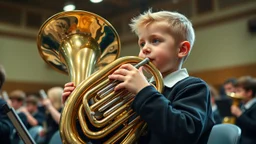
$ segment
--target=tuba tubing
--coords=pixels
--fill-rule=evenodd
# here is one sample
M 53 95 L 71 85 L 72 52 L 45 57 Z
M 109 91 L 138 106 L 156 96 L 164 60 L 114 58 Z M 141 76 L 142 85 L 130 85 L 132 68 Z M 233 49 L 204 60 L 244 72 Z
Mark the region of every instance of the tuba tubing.
M 37 40 L 37 45 L 40 55 L 47 64 L 57 71 L 69 75 L 71 81 L 75 83 L 76 88 L 71 94 L 66 102 L 61 115 L 60 126 L 60 133 L 63 143 L 68 144 L 82 144 L 86 143 L 83 139 L 84 135 L 90 139 L 105 139 L 103 143 L 134 143 L 147 126 L 135 113 L 130 106 L 135 96 L 125 90 L 114 92 L 112 87 L 119 83 L 108 80 L 108 76 L 123 64 L 127 63 L 143 65 L 142 58 L 130 56 L 117 59 L 120 53 L 121 42 L 118 34 L 112 25 L 103 18 L 96 14 L 87 11 L 75 10 L 76 11 L 61 12 L 54 15 L 45 21 L 39 30 Z M 144 65 L 153 76 L 156 82 L 156 88 L 160 93 L 163 88 L 163 82 L 161 74 L 150 61 L 148 64 Z M 78 134 L 78 129 L 82 130 L 82 135 Z M 81 125 L 77 128 L 77 121 Z M 113 132 L 118 130 L 118 132 Z
M 146 124 L 137 117 L 132 121 L 128 123 L 127 122 L 128 119 L 135 114 L 131 109 L 130 105 L 133 100 L 132 98 L 115 111 L 106 117 L 101 119 L 97 119 L 92 113 L 96 113 L 98 108 L 107 103 L 108 101 L 113 99 L 118 96 L 115 92 L 111 92 L 108 96 L 98 101 L 91 105 L 88 104 L 91 98 L 96 95 L 99 90 L 110 83 L 110 81 L 104 84 L 99 83 L 105 79 L 108 79 L 108 75 L 112 73 L 123 64 L 128 63 L 137 63 L 143 60 L 137 57 L 128 56 L 128 57 L 119 58 L 111 64 L 108 65 L 101 70 L 94 74 L 86 80 L 79 84 L 76 88 L 72 93 L 67 101 L 62 113 L 60 127 L 60 132 L 63 139 L 63 143 L 85 143 L 80 137 L 77 132 L 76 125 L 76 118 L 78 117 L 81 127 L 85 136 L 92 139 L 99 139 L 103 138 L 109 134 L 114 130 L 122 125 L 127 125 L 114 135 L 108 140 L 104 143 L 113 143 L 120 140 L 118 139 L 124 135 L 128 134 L 122 141 L 122 143 L 131 143 L 139 137 L 139 136 L 135 134 L 141 133 L 142 127 Z M 156 87 L 159 92 L 161 92 L 163 88 L 163 83 L 161 73 L 156 69 L 152 63 L 145 65 L 145 66 L 150 72 L 154 77 L 156 81 Z M 89 120 L 90 124 L 98 128 L 102 128 L 98 131 L 93 131 L 88 128 L 88 122 L 85 118 L 86 116 Z

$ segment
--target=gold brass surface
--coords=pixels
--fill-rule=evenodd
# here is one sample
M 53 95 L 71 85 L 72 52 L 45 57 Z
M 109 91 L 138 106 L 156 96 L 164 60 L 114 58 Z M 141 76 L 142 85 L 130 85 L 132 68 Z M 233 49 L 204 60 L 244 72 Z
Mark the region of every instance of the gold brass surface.
M 229 93 L 226 95 L 232 99 L 232 105 L 239 107 L 242 100 L 243 100 L 243 96 L 240 96 L 235 93 Z M 234 116 L 227 116 L 223 118 L 223 123 L 227 123 L 234 124 L 236 123 L 236 117 Z
M 37 41 L 38 49 L 41 56 L 48 64 L 56 70 L 65 74 L 69 74 L 71 81 L 75 83 L 76 88 L 69 97 L 62 112 L 60 124 L 60 133 L 63 143 L 68 144 L 84 144 L 82 136 L 78 134 L 78 129 L 82 129 L 84 136 L 93 139 L 101 139 L 110 136 L 104 143 L 116 143 L 117 141 L 123 143 L 133 143 L 140 135 L 147 125 L 134 113 L 130 106 L 135 96 L 125 90 L 114 92 L 112 88 L 115 86 L 116 82 L 110 81 L 107 77 L 122 65 L 127 63 L 134 64 L 140 63 L 143 59 L 132 56 L 123 57 L 116 60 L 120 52 L 120 40 L 117 33 L 110 23 L 98 15 L 84 11 L 70 11 L 59 13 L 49 18 L 40 28 Z M 148 70 L 154 78 L 156 83 L 156 89 L 161 93 L 163 88 L 163 82 L 161 74 L 151 62 L 143 66 Z M 78 121 L 81 127 L 76 126 Z M 89 127 L 95 127 L 91 130 Z M 108 91 L 101 91 L 106 89 Z
M 117 68 L 123 64 L 128 63 L 137 63 L 143 59 L 137 57 L 127 56 L 118 59 L 97 72 L 81 83 L 79 85 L 72 93 L 63 110 L 62 118 L 60 126 L 60 131 L 61 135 L 64 135 L 65 140 L 68 143 L 84 143 L 80 138 L 77 132 L 76 123 L 76 119 L 73 117 L 78 117 L 81 127 L 83 131 L 86 136 L 92 139 L 98 139 L 102 138 L 106 136 L 114 130 L 124 124 L 126 125 L 105 143 L 113 143 L 117 141 L 121 136 L 127 135 L 123 142 L 127 139 L 136 140 L 138 136 L 134 133 L 141 133 L 141 128 L 145 123 L 141 121 L 138 116 L 136 119 L 129 123 L 127 121 L 135 113 L 130 109 L 130 105 L 133 99 L 133 98 L 129 100 L 119 108 L 109 115 L 105 117 L 98 119 L 96 115 L 93 115 L 93 113 L 97 113 L 98 108 L 102 106 L 111 100 L 119 96 L 122 91 L 118 92 L 111 92 L 110 94 L 91 105 L 89 105 L 89 101 L 92 97 L 96 96 L 98 91 L 110 83 L 107 76 L 114 72 Z M 147 64 L 149 65 L 145 65 L 150 71 L 155 78 L 156 82 L 156 87 L 158 91 L 162 92 L 163 84 L 162 78 L 159 72 L 152 63 Z M 101 129 L 97 131 L 89 130 L 85 117 L 87 117 L 90 122 L 90 124 Z M 135 131 L 134 127 L 138 127 Z M 127 142 L 131 144 L 131 141 Z M 130 132 L 134 130 L 135 132 Z
M 118 34 L 111 24 L 103 18 L 93 13 L 83 11 L 75 10 L 77 11 L 61 12 L 56 14 L 49 18 L 41 27 L 38 33 L 37 41 L 37 45 L 39 52 L 41 56 L 51 67 L 60 72 L 70 75 L 72 81 L 74 81 L 76 85 L 89 76 L 94 71 L 101 68 L 110 63 L 119 57 L 120 51 L 120 47 L 121 43 Z

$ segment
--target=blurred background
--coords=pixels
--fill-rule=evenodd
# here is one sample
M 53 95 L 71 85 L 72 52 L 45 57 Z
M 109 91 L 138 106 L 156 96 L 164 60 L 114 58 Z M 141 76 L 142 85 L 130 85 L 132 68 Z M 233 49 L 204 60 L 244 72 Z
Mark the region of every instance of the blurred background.
M 121 52 L 121 56 L 134 55 L 138 55 L 137 37 L 130 30 L 128 25 L 132 17 L 136 16 L 141 12 L 151 8 L 155 11 L 158 10 L 168 10 L 181 12 L 191 20 L 194 26 L 196 34 L 196 40 L 192 52 L 184 66 L 188 69 L 190 75 L 200 77 L 218 89 L 226 79 L 234 77 L 235 78 L 245 75 L 256 76 L 256 0 L 106 0 L 96 3 L 86 0 L 0 0 L 0 62 L 6 70 L 7 78 L 2 90 L 9 92 L 16 89 L 20 89 L 27 93 L 34 93 L 42 89 L 46 90 L 54 86 L 62 86 L 69 80 L 68 76 L 59 73 L 55 71 L 46 64 L 40 56 L 38 52 L 36 39 L 38 30 L 45 20 L 56 13 L 63 11 L 64 6 L 72 3 L 75 9 L 93 12 L 105 18 L 115 27 L 121 38 L 122 45 Z
M 37 38 L 40 27 L 48 18 L 59 12 L 70 10 L 83 10 L 95 13 L 101 16 L 110 22 L 118 32 L 121 40 L 121 57 L 138 55 L 139 51 L 136 35 L 132 33 L 128 25 L 132 18 L 152 7 L 152 11 L 163 10 L 177 11 L 188 17 L 192 22 L 195 29 L 196 39 L 193 49 L 184 66 L 188 71 L 191 76 L 200 77 L 210 85 L 212 109 L 216 123 L 229 122 L 225 120 L 226 116 L 233 116 L 229 110 L 231 106 L 231 99 L 226 97 L 226 93 L 236 92 L 236 80 L 242 76 L 251 76 L 246 78 L 252 86 L 256 84 L 251 82 L 256 80 L 256 0 L 0 0 L 0 95 L 0 104 L 5 101 L 14 108 L 20 118 L 32 136 L 38 144 L 56 144 L 55 139 L 60 140 L 59 133 L 59 126 L 60 118 L 63 106 L 62 101 L 63 85 L 70 81 L 69 77 L 56 71 L 46 64 L 40 55 L 37 46 Z M 1 136 L 1 143 L 8 143 L 2 140 L 5 138 L 15 144 L 21 141 L 16 130 L 11 128 L 6 130 L 7 136 Z M 6 80 L 1 90 L 4 75 L 3 68 L 1 66 L 2 64 L 6 72 Z M 0 113 L 0 120 L 3 120 L 4 115 Z M 246 122 L 251 124 L 256 121 L 252 118 L 252 122 Z M 61 29 L 63 25 L 55 25 Z M 251 90 L 256 91 L 254 86 Z

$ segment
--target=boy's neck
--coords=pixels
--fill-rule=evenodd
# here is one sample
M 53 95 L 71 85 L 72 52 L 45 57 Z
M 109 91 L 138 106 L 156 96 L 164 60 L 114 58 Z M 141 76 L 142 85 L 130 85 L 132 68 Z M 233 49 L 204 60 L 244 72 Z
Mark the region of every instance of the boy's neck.
M 182 67 L 180 64 L 179 66 L 175 68 L 165 72 L 161 73 L 163 78 L 164 78 L 168 75 L 172 73 L 181 69 Z

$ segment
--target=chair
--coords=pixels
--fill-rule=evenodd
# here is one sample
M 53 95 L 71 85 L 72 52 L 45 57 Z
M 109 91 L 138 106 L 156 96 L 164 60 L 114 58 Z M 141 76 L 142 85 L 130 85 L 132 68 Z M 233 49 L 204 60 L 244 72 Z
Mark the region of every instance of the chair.
M 207 144 L 239 144 L 241 135 L 241 130 L 238 126 L 231 124 L 216 124 L 218 125 L 214 125 L 211 131 Z
M 49 143 L 50 144 L 62 144 L 62 143 L 59 131 L 55 132 L 55 133 L 52 137 Z

